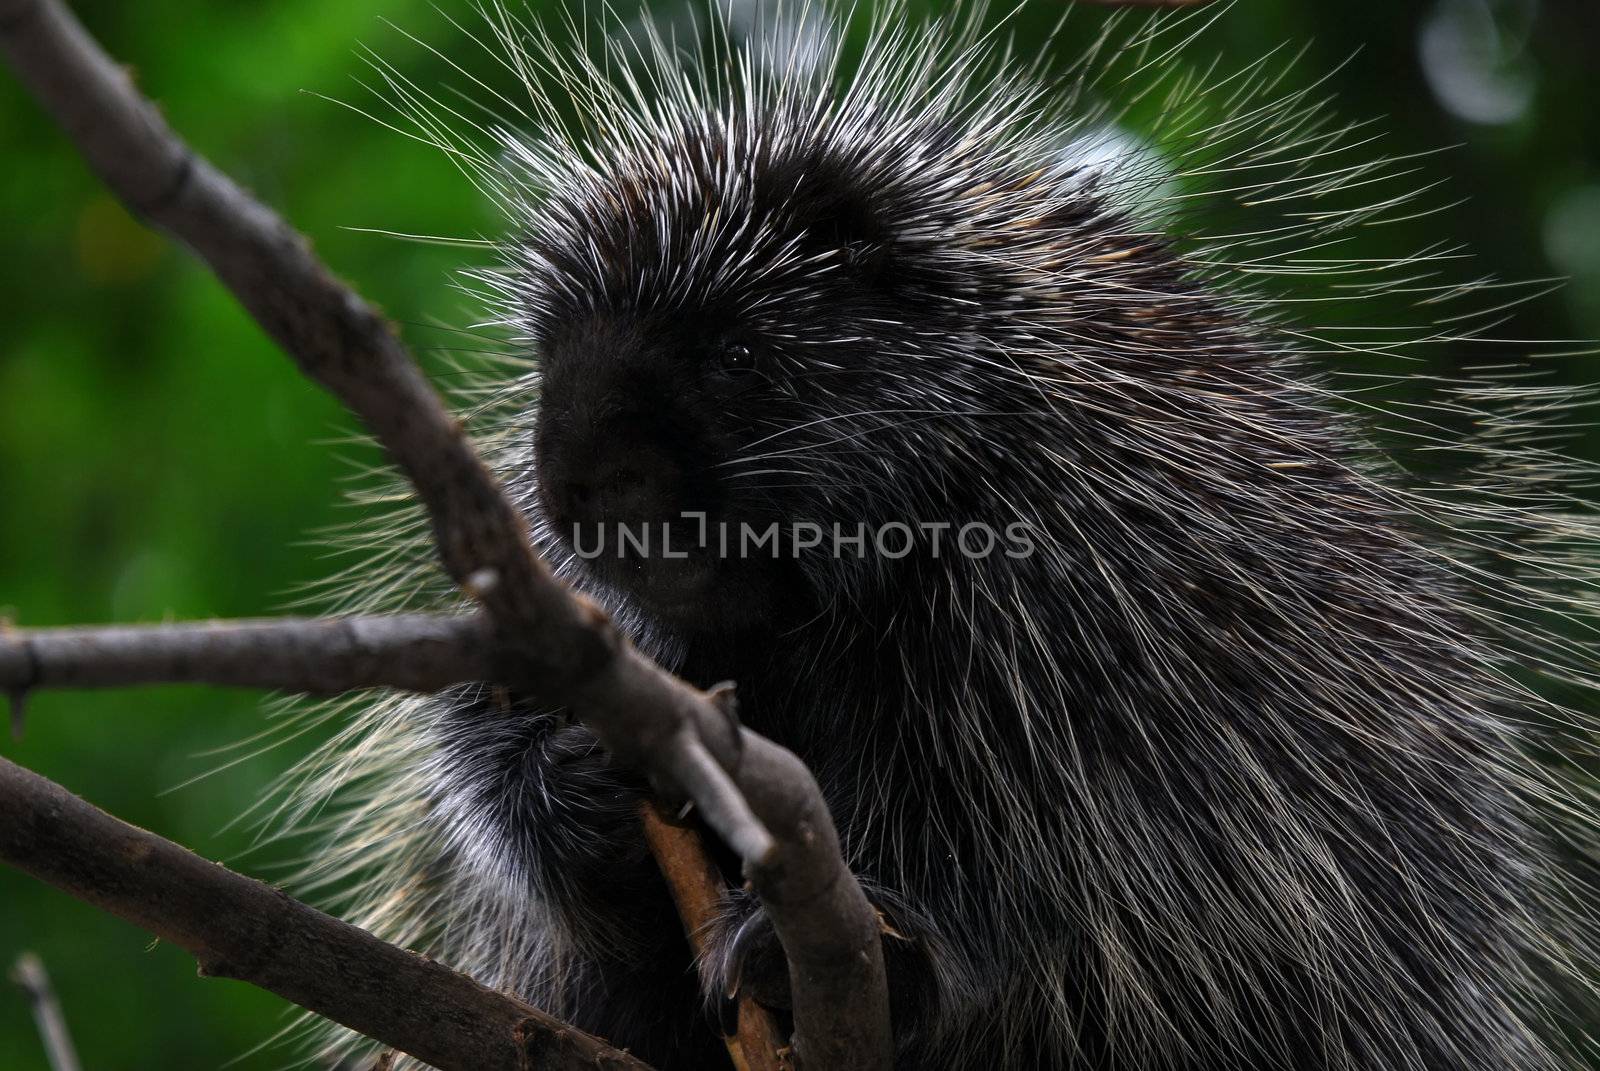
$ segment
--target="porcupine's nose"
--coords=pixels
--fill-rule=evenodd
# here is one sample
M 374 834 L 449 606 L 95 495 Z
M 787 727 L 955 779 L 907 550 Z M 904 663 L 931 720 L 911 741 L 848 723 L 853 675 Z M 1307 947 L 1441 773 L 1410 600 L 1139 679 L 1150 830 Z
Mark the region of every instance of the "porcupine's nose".
M 674 520 L 681 509 L 685 477 L 681 466 L 655 438 L 630 432 L 622 426 L 610 424 L 593 428 L 589 434 L 570 435 L 542 457 L 541 482 L 552 517 L 564 526 L 578 525 L 592 532 L 594 526 L 651 525 Z
M 667 392 L 638 369 L 638 359 L 626 360 L 613 353 L 608 361 L 592 360 L 579 367 L 560 366 L 546 378 L 544 401 L 534 433 L 539 485 L 547 516 L 569 537 L 581 529 L 586 545 L 593 545 L 601 530 L 615 535 L 615 525 L 654 527 L 677 518 L 687 479 L 679 445 L 682 437 L 673 406 L 662 400 Z
M 563 481 L 557 493 L 565 514 L 578 524 L 621 522 L 643 522 L 659 519 L 664 512 L 663 496 L 644 466 L 633 464 L 602 464 L 574 473 Z

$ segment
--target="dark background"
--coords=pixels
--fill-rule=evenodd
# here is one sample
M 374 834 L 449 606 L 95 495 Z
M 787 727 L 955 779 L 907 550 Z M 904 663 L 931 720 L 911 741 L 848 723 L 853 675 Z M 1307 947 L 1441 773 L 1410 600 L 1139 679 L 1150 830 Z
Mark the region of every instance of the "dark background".
M 253 615 L 276 609 L 329 566 L 309 533 L 338 519 L 339 480 L 351 469 L 323 444 L 349 430 L 336 406 L 301 379 L 201 267 L 127 217 L 7 75 L 0 73 L 0 612 L 27 626 Z M 443 15 L 424 0 L 84 1 L 76 9 L 190 141 L 310 234 L 323 258 L 401 323 L 410 342 L 437 364 L 454 336 L 429 324 L 469 324 L 475 312 L 448 284 L 460 250 L 392 241 L 350 227 L 468 236 L 494 228 L 495 215 L 442 156 L 316 94 L 371 104 L 356 78 L 370 77 L 355 48 L 365 42 L 424 85 L 439 79 L 442 64 L 382 21 L 384 17 L 469 64 L 483 60 Z M 1600 2 L 1582 0 L 1239 0 L 1189 56 L 1238 66 L 1287 41 L 1308 46 L 1303 76 L 1339 68 L 1327 86 L 1347 115 L 1385 117 L 1393 152 L 1457 146 L 1422 165 L 1471 205 L 1432 219 L 1415 233 L 1466 242 L 1481 255 L 1480 269 L 1511 277 L 1570 276 L 1571 286 L 1522 308 L 1504 332 L 1539 338 L 1600 338 Z M 25 739 L 0 748 L 118 815 L 266 877 L 282 851 L 247 854 L 249 831 L 229 826 L 312 741 L 304 737 L 259 755 L 233 747 L 268 724 L 259 696 L 194 688 L 34 696 Z M 283 1048 L 249 1052 L 288 1020 L 282 1001 L 235 982 L 197 981 L 189 956 L 20 875 L 0 870 L 0 965 L 33 948 L 52 972 L 88 1071 L 137 1068 L 277 1068 L 292 1058 Z M 0 985 L 0 1071 L 46 1066 L 21 993 Z M 1374 233 L 1373 255 L 1402 252 L 1408 236 Z M 1592 381 L 1591 359 L 1573 357 L 1565 375 Z M 471 23 L 463 0 L 441 0 L 442 8 Z

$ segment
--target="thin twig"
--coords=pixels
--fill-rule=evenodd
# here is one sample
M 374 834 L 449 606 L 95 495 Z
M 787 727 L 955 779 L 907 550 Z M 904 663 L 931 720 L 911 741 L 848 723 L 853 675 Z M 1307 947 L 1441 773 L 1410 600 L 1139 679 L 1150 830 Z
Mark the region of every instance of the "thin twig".
M 526 1004 L 492 990 L 425 957 L 401 949 L 289 897 L 280 890 L 203 859 L 176 844 L 114 818 L 41 776 L 0 758 L 0 859 L 185 949 L 197 959 L 202 976 L 244 980 L 446 1071 L 525 1071 L 529 1069 L 648 1071 L 647 1065 Z
M 0 632 L 0 691 L 18 695 L 38 687 L 101 687 L 161 683 L 192 683 L 273 689 L 321 695 L 384 686 L 429 693 L 457 683 L 493 679 L 492 634 L 482 615 L 402 614 L 318 619 L 288 618 L 140 626 L 78 627 Z
M 42 960 L 33 952 L 24 952 L 18 957 L 10 977 L 27 994 L 39 1033 L 52 1071 L 80 1071 L 80 1064 L 60 1004 Z

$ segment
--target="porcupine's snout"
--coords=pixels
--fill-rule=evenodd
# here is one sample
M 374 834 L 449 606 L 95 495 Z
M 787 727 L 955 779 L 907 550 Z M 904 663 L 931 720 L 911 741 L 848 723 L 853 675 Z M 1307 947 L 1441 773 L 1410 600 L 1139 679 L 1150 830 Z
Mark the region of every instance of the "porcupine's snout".
M 672 519 L 682 499 L 683 475 L 678 465 L 658 452 L 641 447 L 629 452 L 603 442 L 558 451 L 566 457 L 547 467 L 541 486 L 546 492 L 545 506 L 562 531 L 586 537 L 581 542 L 593 545 L 588 536 L 614 524 L 635 525 L 655 524 Z
M 658 536 L 661 525 L 673 523 L 698 498 L 689 491 L 688 465 L 673 441 L 685 434 L 659 405 L 653 413 L 623 395 L 602 390 L 586 401 L 548 397 L 536 429 L 536 451 L 541 504 L 556 533 L 584 557 L 594 555 L 597 562 L 612 560 L 621 548 L 641 546 L 647 536 Z M 595 385 L 585 384 L 578 391 L 588 394 Z
M 591 575 L 628 592 L 661 617 L 675 618 L 700 613 L 719 567 L 699 543 L 700 522 L 694 518 L 715 510 L 717 503 L 704 427 L 707 420 L 684 389 L 682 364 L 656 334 L 615 322 L 587 326 L 555 341 L 547 352 L 534 443 L 540 504 L 551 532 L 568 546 Z
M 688 633 L 717 633 L 774 616 L 779 605 L 809 614 L 795 562 L 770 539 L 749 551 L 742 535 L 748 526 L 763 532 L 786 512 L 774 500 L 738 493 L 755 482 L 728 480 L 728 461 L 747 437 L 760 437 L 740 422 L 752 403 L 732 393 L 762 380 L 722 373 L 722 333 L 708 328 L 702 317 L 638 317 L 605 313 L 570 321 L 546 340 L 534 445 L 539 505 L 548 529 L 589 575 L 629 594 L 652 615 Z

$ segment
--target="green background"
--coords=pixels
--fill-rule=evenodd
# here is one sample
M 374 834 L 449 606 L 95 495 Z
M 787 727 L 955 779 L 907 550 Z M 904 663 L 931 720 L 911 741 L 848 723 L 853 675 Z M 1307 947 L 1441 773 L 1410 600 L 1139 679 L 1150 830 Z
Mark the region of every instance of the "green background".
M 25 626 L 251 615 L 273 611 L 330 566 L 308 533 L 339 519 L 338 493 L 350 453 L 325 447 L 350 429 L 337 407 L 300 378 L 196 262 L 142 229 L 110 199 L 11 79 L 0 72 L 0 611 Z M 383 22 L 384 17 L 471 64 L 482 58 L 434 6 L 411 0 L 310 0 L 214 3 L 97 0 L 76 5 L 84 20 L 193 144 L 307 232 L 326 261 L 402 324 L 409 341 L 436 367 L 455 336 L 433 324 L 468 324 L 474 312 L 448 285 L 460 251 L 395 241 L 351 228 L 469 236 L 493 227 L 495 216 L 444 158 L 319 95 L 368 104 L 357 45 L 366 43 L 425 85 L 439 80 L 441 64 Z M 1520 310 L 1504 333 L 1543 338 L 1600 338 L 1600 5 L 1591 0 L 1239 0 L 1196 51 L 1237 66 L 1286 41 L 1308 44 L 1304 72 L 1338 69 L 1328 86 L 1349 116 L 1383 116 L 1401 151 L 1458 145 L 1422 165 L 1472 202 L 1421 229 L 1473 246 L 1486 270 L 1513 277 L 1572 276 L 1573 284 Z M 174 688 L 34 696 L 25 737 L 0 749 L 118 815 L 268 878 L 281 851 L 247 854 L 249 832 L 227 827 L 310 742 L 303 739 L 260 755 L 224 751 L 266 724 L 257 695 Z M 0 871 L 0 964 L 33 948 L 52 971 L 86 1069 L 163 1068 L 281 1067 L 293 1054 L 281 1047 L 243 1056 L 287 1021 L 283 1002 L 236 982 L 198 980 L 186 954 L 13 872 Z M 46 1066 L 23 998 L 0 985 L 0 1071 Z M 1422 42 L 1474 27 L 1485 70 L 1428 60 Z M 1395 235 L 1373 235 L 1374 252 L 1396 253 Z M 439 0 L 446 12 L 472 18 L 461 0 Z M 1594 379 L 1584 359 L 1573 358 L 1572 377 Z M 238 764 L 190 784 L 196 776 L 241 755 Z

